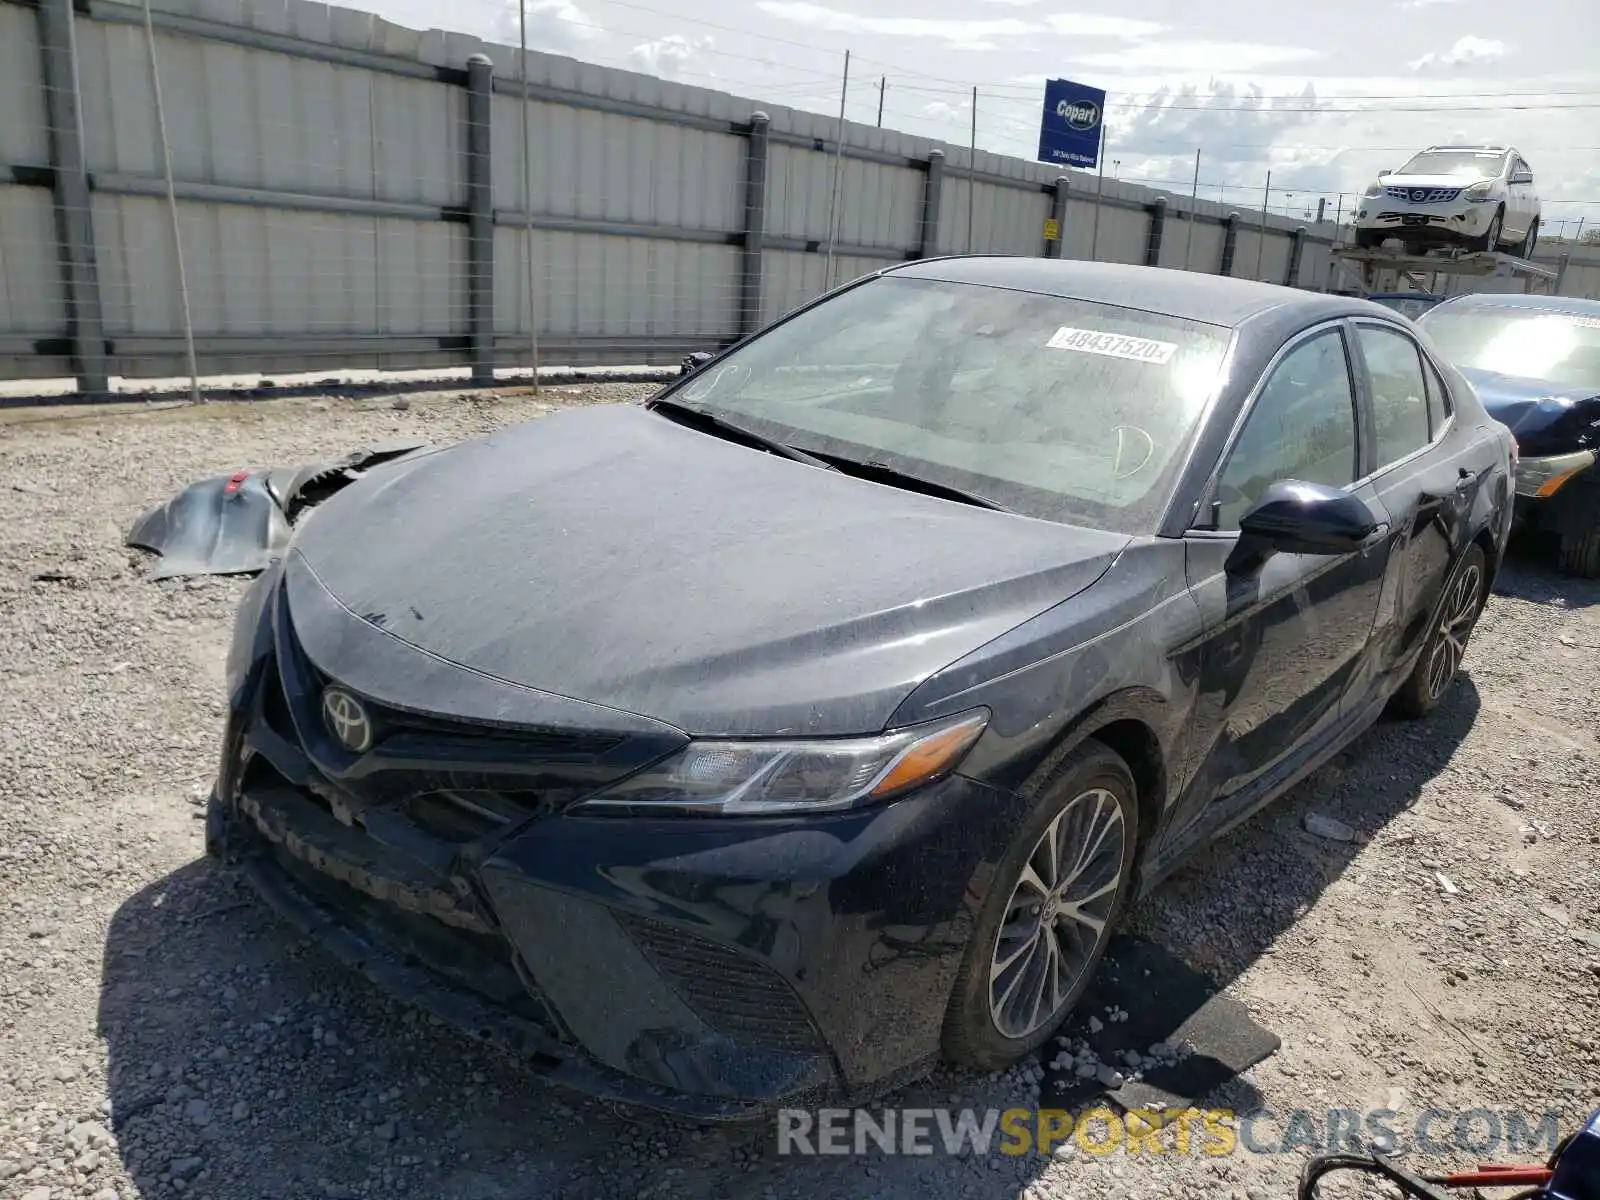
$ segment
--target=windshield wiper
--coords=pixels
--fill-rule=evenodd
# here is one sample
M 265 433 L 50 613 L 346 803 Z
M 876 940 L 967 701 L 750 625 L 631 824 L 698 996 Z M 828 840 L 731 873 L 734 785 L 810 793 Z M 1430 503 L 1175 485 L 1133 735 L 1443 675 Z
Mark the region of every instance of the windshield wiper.
M 827 470 L 836 469 L 832 464 L 815 455 L 759 433 L 706 410 L 695 408 L 667 398 L 658 398 L 647 403 L 646 408 L 662 412 L 671 419 L 685 425 L 720 434 L 728 438 L 791 460 Z
M 863 462 L 829 453 L 814 455 L 842 473 L 897 486 L 913 491 L 1000 512 L 1012 512 L 1010 508 L 981 494 L 921 477 L 876 460 Z

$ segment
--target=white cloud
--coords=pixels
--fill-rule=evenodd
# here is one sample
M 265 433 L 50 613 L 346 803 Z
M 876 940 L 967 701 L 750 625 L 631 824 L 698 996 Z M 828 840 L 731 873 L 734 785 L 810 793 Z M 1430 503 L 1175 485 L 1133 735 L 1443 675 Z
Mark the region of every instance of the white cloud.
M 1065 36 L 1098 37 L 1132 40 L 1153 36 L 1163 32 L 1169 27 L 1160 23 L 1130 18 L 1077 13 L 1058 13 L 1045 16 L 1045 26 L 1050 31 Z
M 830 8 L 805 0 L 760 0 L 756 8 L 769 15 L 824 32 L 879 35 L 888 37 L 935 39 L 963 49 L 993 48 L 993 38 L 1019 39 L 1050 32 L 1100 38 L 1129 39 L 1151 35 L 1166 28 L 1155 22 L 1092 14 L 1052 14 L 1042 22 L 1009 17 L 985 18 L 947 18 L 876 16 Z
M 1205 41 L 1175 41 L 1171 42 L 1148 42 L 1121 50 L 1105 51 L 1075 57 L 1074 61 L 1093 68 L 1133 71 L 1140 70 L 1229 73 L 1255 71 L 1268 66 L 1313 60 L 1323 56 L 1321 51 L 1303 47 L 1242 42 Z
M 1503 58 L 1508 50 L 1502 41 L 1468 35 L 1460 38 L 1448 51 L 1427 53 L 1408 64 L 1414 72 L 1437 67 L 1445 68 L 1490 63 Z
M 526 11 L 528 49 L 538 51 L 560 53 L 570 53 L 605 37 L 605 29 L 571 0 L 528 0 Z M 509 0 L 502 9 L 496 35 L 514 46 L 519 40 L 521 14 L 518 0 Z
M 955 104 L 944 101 L 932 101 L 922 106 L 920 110 L 921 115 L 930 119 L 943 122 L 950 122 L 963 115 L 969 109 L 969 103 Z
M 639 71 L 662 78 L 672 80 L 679 79 L 688 64 L 713 47 L 714 43 L 712 37 L 690 38 L 675 33 L 652 41 L 634 46 L 628 55 L 629 65 Z M 701 74 L 714 74 L 707 71 Z

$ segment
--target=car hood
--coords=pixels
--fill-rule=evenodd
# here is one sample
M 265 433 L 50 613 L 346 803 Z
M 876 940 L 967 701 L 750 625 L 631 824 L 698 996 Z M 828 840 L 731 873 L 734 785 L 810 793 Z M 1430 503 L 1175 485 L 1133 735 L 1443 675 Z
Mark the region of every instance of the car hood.
M 1401 174 L 1389 175 L 1378 180 L 1377 185 L 1382 187 L 1427 188 L 1464 188 L 1483 181 L 1485 177 L 1476 173 L 1463 174 Z
M 635 405 L 570 410 L 399 464 L 334 496 L 299 527 L 286 567 L 297 636 L 313 662 L 333 675 L 344 648 L 381 629 L 384 640 L 495 681 L 641 715 L 699 735 L 859 733 L 883 728 L 900 701 L 929 674 L 1095 582 L 1130 538 L 991 511 L 824 471 L 684 428 Z M 368 661 L 360 672 L 382 701 L 428 712 L 437 694 L 396 694 L 414 674 L 397 665 L 391 687 Z M 335 604 L 294 602 L 311 583 Z
M 1595 421 L 1600 420 L 1600 394 L 1593 390 L 1561 387 L 1546 381 L 1508 375 L 1476 368 L 1457 367 L 1469 381 L 1489 415 L 1512 430 L 1523 456 L 1563 453 L 1585 448 L 1594 441 Z

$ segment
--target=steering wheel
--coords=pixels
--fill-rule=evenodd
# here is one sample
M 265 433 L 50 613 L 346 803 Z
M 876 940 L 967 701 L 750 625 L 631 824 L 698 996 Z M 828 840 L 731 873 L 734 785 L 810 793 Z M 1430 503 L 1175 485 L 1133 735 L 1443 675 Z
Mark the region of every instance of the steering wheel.
M 1110 430 L 1117 440 L 1113 458 L 1113 476 L 1118 479 L 1128 478 L 1142 470 L 1149 464 L 1155 453 L 1156 447 L 1153 437 L 1141 427 L 1119 423 Z M 1142 440 L 1143 446 L 1142 454 L 1131 468 L 1124 468 L 1124 461 L 1131 452 L 1137 453 L 1137 447 Z

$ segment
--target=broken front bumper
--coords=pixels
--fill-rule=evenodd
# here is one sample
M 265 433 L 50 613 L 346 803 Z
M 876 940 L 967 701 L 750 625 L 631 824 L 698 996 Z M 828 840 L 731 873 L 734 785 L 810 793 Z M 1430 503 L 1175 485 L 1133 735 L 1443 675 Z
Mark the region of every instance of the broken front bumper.
M 353 814 L 327 799 L 328 784 L 299 745 L 273 730 L 288 718 L 260 681 L 272 671 L 270 654 L 233 697 L 224 760 L 208 820 L 208 850 L 238 865 L 273 907 L 370 980 L 480 1040 L 502 1046 L 558 1084 L 707 1121 L 752 1120 L 785 1106 L 864 1102 L 926 1072 L 936 1062 L 947 1001 L 970 933 L 972 897 L 1023 802 L 1008 793 L 956 775 L 887 807 L 807 819 L 585 817 L 547 810 L 492 838 L 445 845 L 395 807 L 380 805 Z

